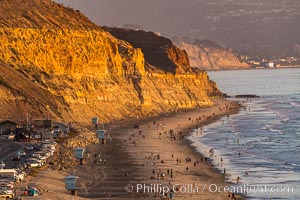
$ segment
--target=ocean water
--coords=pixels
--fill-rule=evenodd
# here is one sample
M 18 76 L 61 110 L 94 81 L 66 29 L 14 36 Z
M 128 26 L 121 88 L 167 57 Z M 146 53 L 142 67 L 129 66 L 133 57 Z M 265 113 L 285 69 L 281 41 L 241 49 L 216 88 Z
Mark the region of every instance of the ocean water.
M 275 69 L 273 70 L 247 70 L 227 71 L 209 72 L 210 78 L 216 82 L 221 90 L 229 95 L 244 94 L 255 94 L 262 97 L 243 102 L 247 110 L 242 110 L 237 114 L 228 117 L 224 117 L 220 120 L 205 127 L 202 135 L 196 132 L 192 133 L 189 138 L 197 149 L 206 156 L 210 156 L 216 166 L 221 170 L 226 169 L 226 180 L 234 183 L 232 189 L 236 189 L 239 187 L 246 187 L 239 191 L 246 196 L 246 199 L 279 199 L 300 200 L 300 69 Z M 236 183 L 238 175 L 240 178 L 240 183 Z M 208 153 L 213 147 L 214 153 Z

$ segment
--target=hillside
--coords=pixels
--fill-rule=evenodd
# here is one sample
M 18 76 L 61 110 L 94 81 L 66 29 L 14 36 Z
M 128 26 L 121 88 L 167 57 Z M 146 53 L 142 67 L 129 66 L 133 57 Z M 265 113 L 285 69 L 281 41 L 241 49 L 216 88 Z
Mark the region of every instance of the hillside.
M 171 40 L 167 38 L 159 36 L 152 32 L 148 32 L 141 30 L 136 31 L 134 30 L 122 28 L 114 28 L 104 27 L 105 30 L 109 32 L 114 36 L 119 39 L 127 41 L 131 44 L 136 48 L 141 48 L 145 56 L 146 61 L 151 65 L 156 66 L 165 71 L 170 73 L 177 74 L 182 74 L 186 73 L 191 72 L 191 68 L 188 57 L 185 51 L 181 50 L 173 44 Z
M 47 0 L 0 0 L 0 27 L 13 28 L 35 28 L 58 29 L 98 29 L 98 27 L 94 24 L 86 17 L 77 10 L 65 7 L 63 5 Z
M 197 40 L 193 42 L 186 42 L 179 40 L 175 40 L 179 48 L 184 49 L 187 53 L 190 61 L 190 65 L 198 68 L 202 70 L 217 70 L 240 69 L 244 69 L 251 67 L 247 64 L 241 62 L 238 57 L 225 48 L 223 48 L 217 44 L 207 40 Z
M 152 57 L 144 56 L 142 50 L 133 46 L 129 43 L 118 39 L 94 24 L 79 12 L 55 3 L 49 0 L 2 0 L 0 4 L 0 107 L 0 119 L 9 119 L 24 121 L 28 112 L 30 120 L 49 116 L 55 120 L 61 120 L 66 122 L 73 121 L 83 124 L 89 124 L 92 117 L 98 116 L 102 122 L 157 115 L 163 112 L 212 105 L 211 96 L 220 94 L 214 82 L 210 81 L 205 72 L 195 71 L 189 66 L 187 56 L 175 47 L 168 55 L 179 55 L 183 57 L 171 56 L 166 56 L 164 51 L 158 51 L 156 56 Z M 162 47 L 166 44 L 162 41 L 158 40 Z M 173 64 L 168 69 L 169 63 Z

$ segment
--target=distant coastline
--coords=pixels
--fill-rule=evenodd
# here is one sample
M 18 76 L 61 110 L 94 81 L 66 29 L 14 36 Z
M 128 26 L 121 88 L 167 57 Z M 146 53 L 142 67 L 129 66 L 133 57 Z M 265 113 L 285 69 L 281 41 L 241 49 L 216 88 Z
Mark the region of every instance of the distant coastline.
M 228 69 L 212 70 L 204 70 L 207 71 L 231 71 L 246 70 L 265 70 L 263 69 L 267 70 L 282 69 L 296 68 L 300 68 L 300 65 L 290 65 L 288 66 L 283 66 L 270 68 L 266 67 L 260 66 L 253 68 L 254 67 L 250 68 L 246 68 L 232 69 Z

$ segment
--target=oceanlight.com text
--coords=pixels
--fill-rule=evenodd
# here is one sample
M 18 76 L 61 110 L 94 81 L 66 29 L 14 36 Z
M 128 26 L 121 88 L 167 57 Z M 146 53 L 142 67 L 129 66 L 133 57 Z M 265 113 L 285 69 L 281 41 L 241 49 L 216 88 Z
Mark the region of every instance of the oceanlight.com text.
M 214 184 L 210 184 L 196 185 L 195 183 L 183 185 L 182 184 L 166 185 L 158 184 L 155 183 L 151 184 L 138 184 L 134 185 L 130 184 L 126 185 L 125 188 L 126 192 L 139 193 L 159 193 L 157 194 L 173 192 L 174 193 L 202 193 L 206 192 L 213 193 L 231 193 L 246 194 L 250 194 L 267 193 L 265 194 L 293 193 L 295 189 L 291 186 L 269 185 L 253 185 L 243 184 L 231 186 L 225 186 Z

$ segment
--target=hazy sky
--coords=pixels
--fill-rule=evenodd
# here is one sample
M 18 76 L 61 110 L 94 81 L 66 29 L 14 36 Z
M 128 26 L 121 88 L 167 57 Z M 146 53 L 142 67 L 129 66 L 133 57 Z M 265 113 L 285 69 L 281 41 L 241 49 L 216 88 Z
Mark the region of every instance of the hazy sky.
M 280 52 L 288 50 L 292 50 L 295 44 L 300 44 L 300 30 L 299 26 L 300 16 L 300 0 L 56 0 L 56 1 L 80 10 L 94 22 L 99 25 L 105 25 L 122 27 L 125 24 L 133 24 L 141 26 L 143 29 L 160 32 L 164 35 L 170 37 L 175 36 L 187 36 L 193 39 L 209 39 L 219 43 L 227 47 L 233 47 L 234 49 L 243 50 Z
M 190 20 L 193 19 L 193 11 L 198 13 L 194 17 L 199 17 L 199 12 L 201 12 L 201 7 L 197 0 L 85 0 L 56 0 L 56 1 L 80 10 L 96 23 L 100 25 L 121 26 L 124 24 L 137 24 L 148 29 L 159 29 L 163 30 L 162 28 L 170 29 L 185 26 L 185 23 L 191 23 Z M 197 9 L 193 9 L 193 6 L 197 6 Z

